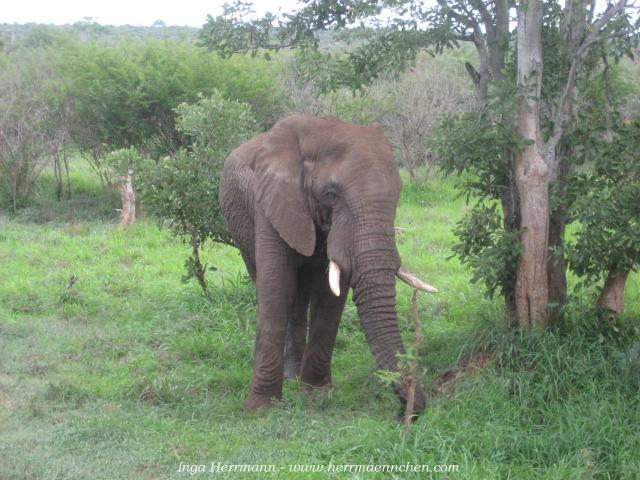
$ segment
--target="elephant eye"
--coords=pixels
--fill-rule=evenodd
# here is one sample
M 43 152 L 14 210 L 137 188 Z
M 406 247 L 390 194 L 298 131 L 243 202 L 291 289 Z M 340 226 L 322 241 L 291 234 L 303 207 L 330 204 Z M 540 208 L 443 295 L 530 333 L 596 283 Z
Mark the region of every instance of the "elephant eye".
M 327 203 L 331 205 L 333 205 L 337 202 L 339 197 L 337 192 L 333 190 L 329 190 L 324 193 L 324 198 Z

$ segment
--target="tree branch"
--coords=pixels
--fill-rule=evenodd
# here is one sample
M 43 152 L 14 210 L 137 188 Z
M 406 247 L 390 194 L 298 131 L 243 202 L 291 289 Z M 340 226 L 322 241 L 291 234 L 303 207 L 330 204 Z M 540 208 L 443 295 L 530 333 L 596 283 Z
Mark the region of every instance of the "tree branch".
M 475 86 L 478 87 L 480 84 L 481 76 L 479 72 L 475 69 L 471 63 L 467 62 L 465 62 L 465 66 L 466 70 L 470 76 Z
M 449 15 L 460 23 L 471 29 L 475 31 L 476 29 L 480 30 L 477 20 L 470 15 L 468 16 L 466 11 L 464 15 L 453 9 L 446 0 L 437 0 L 444 13 Z
M 592 45 L 601 40 L 604 35 L 607 24 L 614 16 L 623 11 L 627 6 L 628 0 L 619 0 L 616 4 L 609 6 L 598 20 L 588 25 L 587 30 L 589 32 L 574 54 L 565 85 L 557 107 L 554 112 L 552 121 L 554 125 L 553 133 L 547 142 L 545 159 L 550 169 L 550 178 L 552 182 L 556 178 L 559 160 L 555 151 L 564 131 L 564 123 L 568 119 L 569 115 L 568 101 L 573 92 L 577 75 Z M 615 31 L 613 35 L 620 33 Z
M 489 11 L 486 6 L 485 2 L 481 0 L 470 0 L 471 5 L 478 11 L 481 17 L 487 33 L 490 36 L 494 35 L 494 22 L 493 15 Z

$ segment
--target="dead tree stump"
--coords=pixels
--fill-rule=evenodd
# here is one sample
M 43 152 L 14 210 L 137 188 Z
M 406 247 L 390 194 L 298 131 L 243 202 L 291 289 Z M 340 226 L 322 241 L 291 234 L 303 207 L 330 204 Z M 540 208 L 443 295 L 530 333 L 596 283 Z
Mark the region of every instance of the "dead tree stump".
M 133 169 L 129 169 L 123 179 L 120 187 L 122 204 L 121 215 L 121 220 L 119 226 L 121 228 L 127 228 L 135 222 L 135 196 L 132 184 Z

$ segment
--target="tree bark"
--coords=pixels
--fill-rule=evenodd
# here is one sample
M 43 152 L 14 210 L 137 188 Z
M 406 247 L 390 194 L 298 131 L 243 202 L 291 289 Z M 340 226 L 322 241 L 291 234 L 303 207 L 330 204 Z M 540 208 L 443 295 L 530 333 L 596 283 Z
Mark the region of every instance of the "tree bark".
M 121 194 L 122 206 L 120 228 L 127 228 L 135 222 L 135 196 L 132 185 L 132 176 L 133 172 L 130 168 L 126 174 L 121 185 Z
M 555 205 L 550 214 L 548 272 L 550 310 L 549 315 L 550 321 L 556 321 L 561 308 L 566 302 L 567 289 L 566 264 L 563 251 L 566 226 L 569 218 L 569 206 L 567 198 L 566 186 L 571 170 L 569 159 L 574 150 L 571 145 L 564 144 L 558 148 L 556 154 L 560 159 L 554 163 L 557 167 L 555 171 L 550 170 L 549 177 L 550 191 L 563 200 Z M 571 103 L 567 102 L 568 115 L 573 116 Z
M 612 311 L 617 315 L 622 314 L 624 309 L 624 290 L 629 271 L 621 272 L 617 272 L 612 269 L 609 273 L 597 302 L 598 305 L 605 307 Z
M 564 244 L 564 238 L 566 223 L 566 208 L 562 206 L 552 212 L 550 217 L 549 234 L 548 277 L 550 309 L 549 314 L 551 319 L 555 319 L 559 313 L 560 309 L 566 302 L 567 285 L 566 274 L 566 266 L 563 255 L 554 255 L 552 250 L 562 248 Z
M 488 42 L 489 56 L 489 70 L 493 81 L 496 82 L 505 80 L 504 71 L 507 52 L 509 48 L 509 5 L 507 0 L 494 0 L 495 16 L 495 24 Z M 501 202 L 504 220 L 504 227 L 507 232 L 519 231 L 520 227 L 518 212 L 518 197 L 514 174 L 509 174 L 504 192 L 501 196 Z M 514 325 L 517 314 L 515 295 L 515 284 L 511 282 L 502 286 L 505 305 L 505 319 L 509 326 Z M 515 273 L 516 266 L 506 265 L 509 270 Z
M 541 36 L 542 30 L 542 0 L 531 0 L 526 3 L 526 8 L 519 8 L 518 15 L 517 50 L 518 74 L 518 130 L 521 136 L 531 142 L 515 155 L 515 178 L 518 191 L 520 210 L 522 252 L 517 265 L 515 298 L 518 323 L 522 329 L 528 330 L 534 327 L 543 327 L 547 323 L 548 289 L 547 264 L 549 229 L 549 196 L 548 191 L 549 169 L 541 153 L 540 116 L 540 99 L 543 61 Z
M 504 73 L 506 54 L 509 48 L 509 37 L 510 39 L 509 26 L 510 18 L 509 14 L 510 6 L 508 0 L 494 0 L 495 16 L 495 33 L 493 41 L 489 44 L 490 56 L 490 63 L 492 74 L 492 79 L 495 81 L 504 80 Z

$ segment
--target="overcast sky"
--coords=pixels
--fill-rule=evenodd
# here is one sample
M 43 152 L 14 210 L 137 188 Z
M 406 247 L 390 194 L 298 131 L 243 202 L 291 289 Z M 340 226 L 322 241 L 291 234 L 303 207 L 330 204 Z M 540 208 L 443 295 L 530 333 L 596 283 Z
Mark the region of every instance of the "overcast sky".
M 200 28 L 206 20 L 207 14 L 218 15 L 222 13 L 222 6 L 226 1 L 232 4 L 232 0 L 0 0 L 3 4 L 0 8 L 0 23 L 38 23 L 71 24 L 89 17 L 94 18 L 97 22 L 107 25 L 121 25 L 125 24 L 147 26 L 158 20 L 162 20 L 168 25 L 188 25 Z M 297 0 L 253 0 L 257 16 L 269 11 L 276 13 L 280 9 L 284 12 L 290 12 L 296 8 Z M 606 4 L 606 0 L 595 0 L 599 10 L 603 10 Z M 434 0 L 424 0 L 430 3 Z
M 221 13 L 224 0 L 3 0 L 0 9 L 0 23 L 42 23 L 65 24 L 80 21 L 87 17 L 92 17 L 101 24 L 120 25 L 126 24 L 135 25 L 150 25 L 157 20 L 162 20 L 168 25 L 187 25 L 199 27 L 205 22 L 207 14 L 217 15 Z M 262 14 L 268 11 L 275 13 L 280 7 L 284 11 L 290 11 L 296 8 L 296 0 L 280 0 L 274 1 L 254 0 L 256 13 Z

